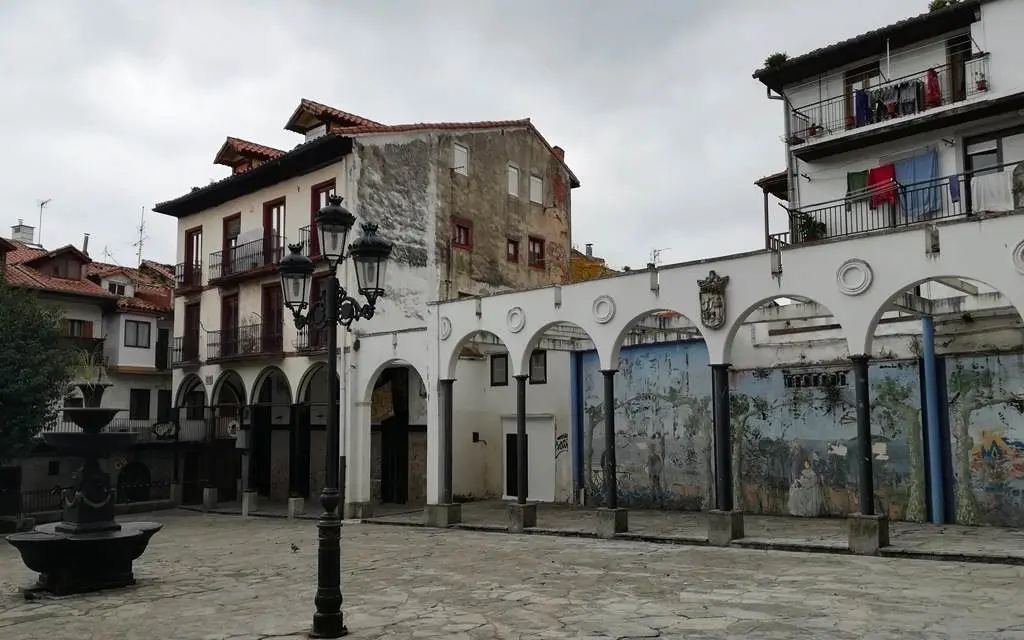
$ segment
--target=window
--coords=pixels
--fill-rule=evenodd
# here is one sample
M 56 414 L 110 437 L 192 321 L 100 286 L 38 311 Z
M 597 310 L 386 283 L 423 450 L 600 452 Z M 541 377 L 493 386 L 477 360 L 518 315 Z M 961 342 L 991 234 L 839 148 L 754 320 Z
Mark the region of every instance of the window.
M 973 175 L 982 175 L 998 171 L 1001 164 L 1001 138 L 982 142 L 978 142 L 966 145 L 966 169 Z
M 125 334 L 124 341 L 124 346 L 129 347 L 144 348 L 148 349 L 151 345 L 151 335 L 150 337 L 151 324 L 147 322 L 131 320 L 125 320 L 125 325 L 124 330 Z
M 148 420 L 150 417 L 150 403 L 151 393 L 150 389 L 130 389 L 129 408 L 129 419 L 136 420 Z
M 508 354 L 492 354 L 490 357 L 490 386 L 506 386 L 509 384 L 508 373 Z
M 470 222 L 466 221 L 457 221 L 453 223 L 453 244 L 455 248 L 466 249 L 468 250 L 472 248 L 472 226 Z
M 112 294 L 120 296 L 125 296 L 125 283 L 116 282 L 110 281 L 112 282 L 108 282 L 108 291 Z
M 534 350 L 530 358 L 530 371 L 529 375 L 531 384 L 545 384 L 547 381 L 547 362 L 545 350 Z
M 539 204 L 543 204 L 543 179 L 537 176 L 530 176 L 530 201 Z
M 311 186 L 311 204 L 309 246 L 309 256 L 314 257 L 321 255 L 319 244 L 319 233 L 317 228 L 315 219 L 317 212 L 328 204 L 328 197 L 336 194 L 336 184 L 334 179 Z
M 509 239 L 507 241 L 507 262 L 519 263 L 519 240 Z
M 513 165 L 508 165 L 508 174 L 507 178 L 508 182 L 508 194 L 514 196 L 518 197 L 519 195 L 520 182 L 519 169 Z
M 543 267 L 545 258 L 545 241 L 539 238 L 531 237 L 529 238 L 528 255 L 528 262 L 531 267 Z
M 458 143 L 453 143 L 453 155 L 452 170 L 455 172 L 468 177 L 469 152 L 468 147 Z
M 263 259 L 264 264 L 260 266 L 275 264 L 281 260 L 284 254 L 285 234 L 286 202 L 283 198 L 263 204 L 263 217 L 264 229 L 263 248 L 264 252 Z
M 203 420 L 205 416 L 205 392 L 201 389 L 192 391 L 187 394 L 185 399 L 186 407 L 186 420 Z
M 92 338 L 92 322 L 74 319 L 64 319 L 65 336 L 71 337 Z

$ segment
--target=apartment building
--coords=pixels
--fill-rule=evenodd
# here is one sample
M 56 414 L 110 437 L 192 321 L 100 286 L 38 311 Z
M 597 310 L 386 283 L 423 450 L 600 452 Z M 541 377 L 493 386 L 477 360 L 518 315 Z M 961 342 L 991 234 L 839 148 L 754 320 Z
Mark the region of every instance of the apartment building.
M 155 211 L 178 219 L 178 257 L 175 298 L 176 321 L 172 349 L 175 396 L 183 429 L 209 429 L 212 455 L 190 466 L 195 474 L 184 480 L 187 495 L 189 486 L 217 487 L 221 501 L 233 498 L 241 484 L 271 498 L 316 495 L 322 482 L 323 429 L 326 422 L 325 336 L 314 329 L 296 330 L 284 311 L 275 266 L 291 243 L 299 243 L 318 266 L 313 295 L 319 292 L 327 273 L 319 251 L 314 217 L 331 193 L 339 195 L 361 222 L 372 222 L 394 247 L 388 274 L 388 292 L 372 321 L 356 323 L 351 334 L 343 332 L 342 391 L 349 369 L 360 366 L 359 339 L 372 334 L 424 331 L 428 302 L 569 281 L 571 190 L 580 183 L 566 165 L 562 148 L 550 145 L 529 120 L 428 123 L 388 125 L 303 98 L 284 126 L 296 135 L 297 146 L 287 151 L 228 137 L 213 160 L 231 170 L 228 177 L 157 205 Z M 390 502 L 423 501 L 425 494 L 425 400 L 429 383 L 402 365 L 383 370 L 373 429 L 378 498 Z M 355 280 L 344 266 L 338 276 L 352 290 Z
M 69 346 L 81 356 L 89 356 L 101 366 L 101 381 L 112 384 L 104 394 L 102 406 L 122 409 L 108 429 L 139 434 L 134 450 L 114 454 L 119 481 L 133 486 L 120 497 L 143 500 L 153 482 L 168 486 L 173 476 L 173 449 L 180 441 L 159 427 L 171 419 L 172 402 L 169 351 L 172 322 L 173 267 L 145 259 L 137 268 L 97 262 L 89 257 L 87 235 L 81 247 L 67 245 L 50 251 L 34 242 L 35 228 L 20 222 L 12 228 L 11 237 L 0 242 L 0 272 L 7 284 L 35 291 L 43 301 L 57 306 L 64 313 L 63 325 Z M 62 458 L 41 443 L 32 456 L 21 461 L 0 489 L 20 492 L 27 497 L 23 508 L 42 509 L 54 507 L 49 491 L 55 484 L 68 483 L 76 461 Z M 78 427 L 60 417 L 47 431 L 78 431 Z M 64 406 L 81 406 L 82 399 L 75 390 L 64 401 Z

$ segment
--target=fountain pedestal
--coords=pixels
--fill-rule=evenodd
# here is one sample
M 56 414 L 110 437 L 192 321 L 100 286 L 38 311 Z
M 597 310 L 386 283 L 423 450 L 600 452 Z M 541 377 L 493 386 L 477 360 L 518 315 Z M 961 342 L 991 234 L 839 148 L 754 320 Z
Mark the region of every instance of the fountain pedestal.
M 45 433 L 43 439 L 61 454 L 81 457 L 84 465 L 73 475 L 74 483 L 62 491 L 62 521 L 38 526 L 31 531 L 7 536 L 7 541 L 18 549 L 26 566 L 40 574 L 36 587 L 58 595 L 86 592 L 135 584 L 132 564 L 145 550 L 151 537 L 162 528 L 162 524 L 153 522 L 118 523 L 115 519 L 116 494 L 109 477 L 99 465 L 98 459 L 132 443 L 136 436 L 128 433 L 107 433 L 102 431 L 120 410 L 99 407 L 103 389 L 108 385 L 79 385 L 88 406 L 64 409 L 65 416 L 81 428 L 81 433 Z

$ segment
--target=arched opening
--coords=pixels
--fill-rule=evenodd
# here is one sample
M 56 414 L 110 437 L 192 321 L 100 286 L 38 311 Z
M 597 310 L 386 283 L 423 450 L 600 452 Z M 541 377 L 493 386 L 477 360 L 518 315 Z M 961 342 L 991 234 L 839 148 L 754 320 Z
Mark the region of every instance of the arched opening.
M 247 476 L 246 489 L 273 500 L 286 500 L 290 494 L 289 488 L 292 429 L 294 421 L 291 386 L 285 374 L 278 367 L 267 367 L 258 375 L 253 387 L 251 405 L 252 405 L 247 443 Z
M 151 499 L 151 473 L 149 468 L 141 462 L 134 461 L 127 464 L 118 472 L 117 481 L 117 498 L 119 503 L 143 502 Z
M 244 383 L 240 375 L 235 370 L 227 370 L 222 372 L 214 384 L 211 393 L 211 438 L 208 444 L 210 460 L 208 479 L 218 490 L 218 500 L 230 502 L 238 499 L 238 485 L 243 480 L 241 451 L 238 446 L 238 439 L 243 427 L 247 395 Z
M 179 385 L 176 396 L 174 418 L 169 428 L 154 428 L 154 437 L 160 441 L 175 441 L 182 444 L 179 457 L 179 447 L 174 449 L 174 469 L 176 478 L 180 478 L 182 495 L 182 504 L 187 505 L 202 504 L 202 491 L 206 483 L 207 465 L 204 464 L 205 443 L 209 440 L 209 433 L 207 417 L 207 398 L 204 383 L 197 374 L 188 374 Z
M 893 448 L 905 443 L 905 490 L 883 505 L 893 519 L 974 525 L 1024 526 L 1024 463 L 1024 337 L 1019 308 L 1003 293 L 979 279 L 958 276 L 946 276 L 908 283 L 877 310 L 864 341 L 872 353 L 872 417 L 875 430 L 876 496 L 884 500 L 885 487 L 891 482 Z
M 714 481 L 712 467 L 712 386 L 708 352 L 697 325 L 683 314 L 670 309 L 654 309 L 636 314 L 624 327 L 617 337 L 612 351 L 617 372 L 614 377 L 616 479 L 618 504 L 625 507 L 695 510 L 712 508 Z M 579 354 L 578 367 L 582 473 L 588 504 L 605 504 L 605 469 L 607 450 L 603 365 L 594 350 Z
M 730 362 L 730 424 L 732 432 L 732 484 L 735 507 L 749 513 L 807 517 L 842 516 L 859 511 L 858 459 L 860 448 L 857 437 L 855 375 L 845 328 L 829 307 L 797 293 L 763 299 L 743 310 L 728 336 L 724 351 Z M 895 493 L 903 490 L 899 483 L 887 485 L 886 491 Z M 905 448 L 893 452 L 898 457 L 905 453 Z
M 369 386 L 364 391 L 364 401 L 369 402 L 370 460 L 369 468 L 371 501 L 382 506 L 384 512 L 393 511 L 396 505 L 401 509 L 422 507 L 427 502 L 427 463 L 428 391 L 423 376 L 409 363 L 397 359 L 383 363 L 371 377 Z
M 297 394 L 298 404 L 296 408 L 296 427 L 292 444 L 295 476 L 293 490 L 297 497 L 314 498 L 321 492 L 325 481 L 326 427 L 328 420 L 328 380 L 326 362 L 316 362 L 309 367 L 299 382 Z M 340 376 L 336 376 L 336 384 L 340 386 Z

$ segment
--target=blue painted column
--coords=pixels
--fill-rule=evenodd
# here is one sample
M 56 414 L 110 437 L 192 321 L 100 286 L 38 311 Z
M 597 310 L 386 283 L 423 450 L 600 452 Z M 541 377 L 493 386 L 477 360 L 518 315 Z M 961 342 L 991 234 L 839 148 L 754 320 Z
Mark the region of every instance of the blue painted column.
M 931 518 L 933 523 L 940 524 L 945 522 L 943 490 L 944 490 L 942 457 L 940 408 L 935 349 L 934 319 L 929 316 L 922 316 L 922 352 L 924 375 L 924 380 L 928 442 L 928 462 L 930 482 L 930 492 Z

